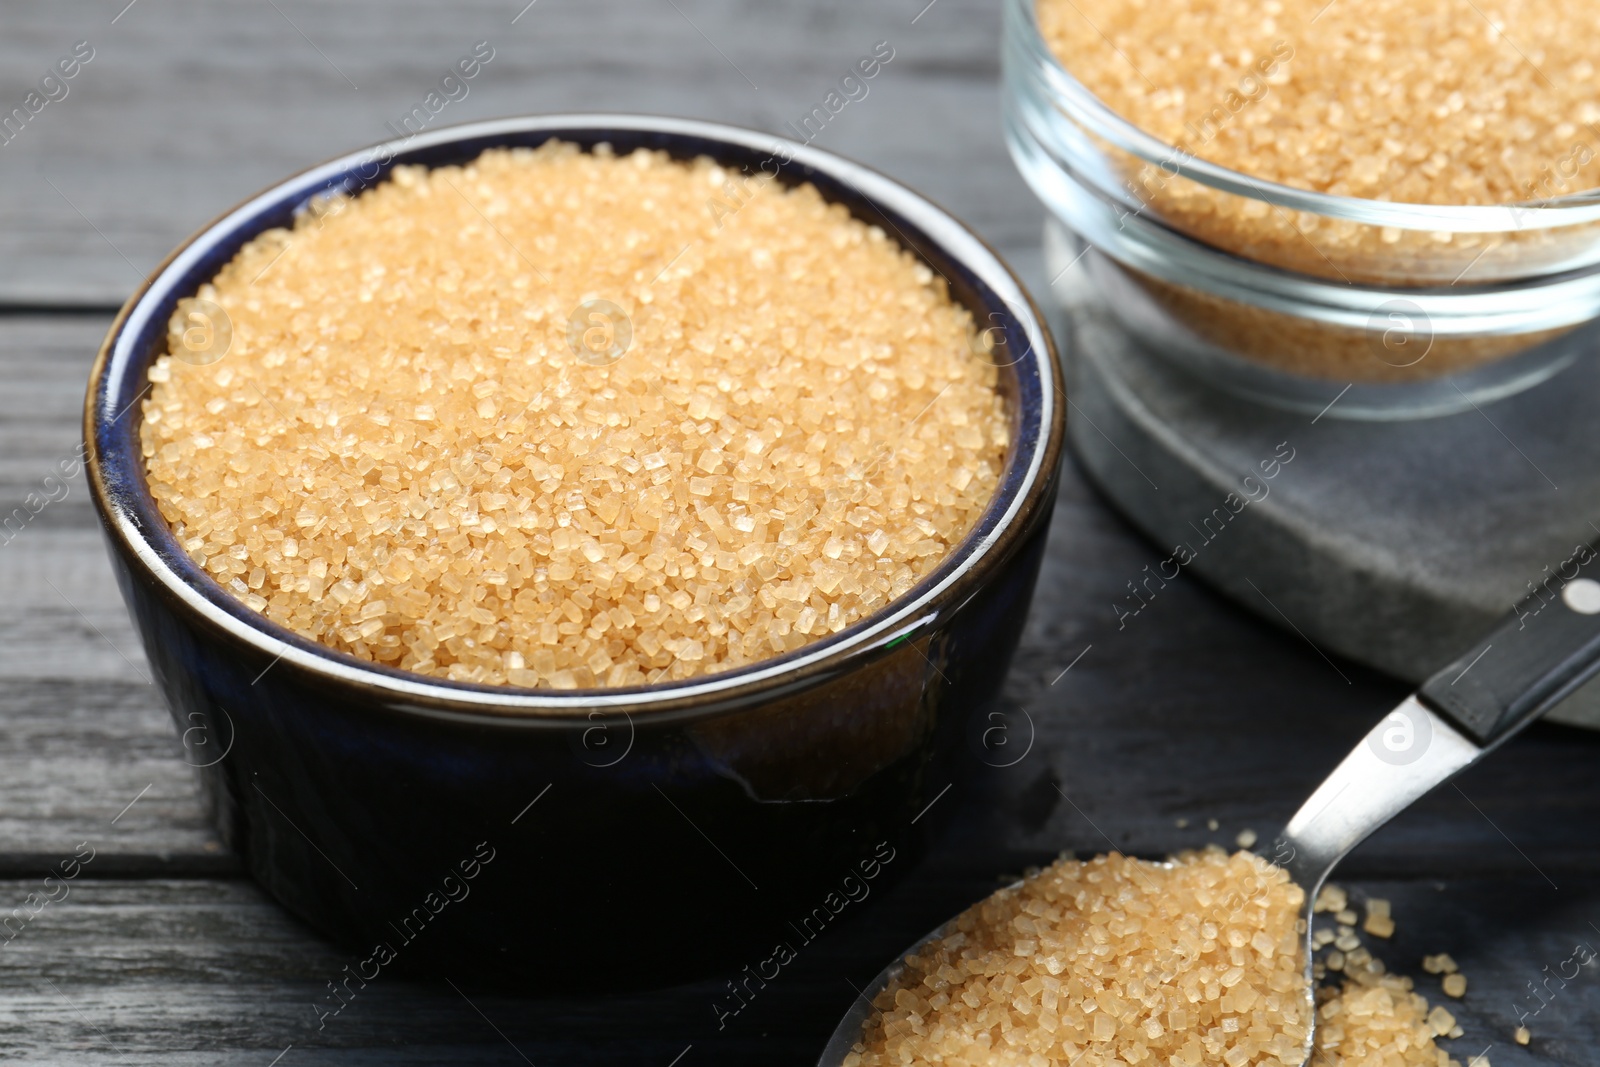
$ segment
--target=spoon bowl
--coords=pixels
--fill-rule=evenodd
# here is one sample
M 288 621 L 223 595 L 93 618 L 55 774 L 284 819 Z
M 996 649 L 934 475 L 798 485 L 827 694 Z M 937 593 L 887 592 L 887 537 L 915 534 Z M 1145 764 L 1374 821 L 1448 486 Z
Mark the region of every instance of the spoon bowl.
M 898 958 L 883 969 L 871 982 L 864 993 L 860 993 L 840 1022 L 825 1048 L 819 1061 L 820 1067 L 836 1067 L 842 1063 L 862 1034 L 865 1026 L 874 1009 L 872 1000 L 903 973 L 906 958 L 917 953 L 945 934 L 949 924 L 945 922 L 912 945 Z

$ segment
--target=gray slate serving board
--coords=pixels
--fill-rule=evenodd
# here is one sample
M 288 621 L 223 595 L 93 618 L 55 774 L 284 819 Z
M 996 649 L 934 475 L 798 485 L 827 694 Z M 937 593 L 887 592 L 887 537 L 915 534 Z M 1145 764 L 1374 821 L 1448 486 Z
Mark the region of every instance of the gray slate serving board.
M 1180 565 L 1274 624 L 1290 629 L 1327 655 L 1342 655 L 1416 683 L 1456 658 L 1538 585 L 1552 578 L 1579 547 L 1600 539 L 1600 361 L 1587 357 L 1525 393 L 1457 414 L 1409 421 L 1380 422 L 1340 418 L 1337 403 L 1316 416 L 1279 409 L 1221 392 L 1132 340 L 1093 297 L 1089 272 L 1063 248 L 1052 252 L 1051 324 L 1061 345 L 1073 404 L 1070 439 L 1093 481 L 1162 549 L 1111 608 L 1121 622 L 1152 604 Z M 1600 729 L 1600 684 L 1590 683 L 1550 714 L 1554 720 Z

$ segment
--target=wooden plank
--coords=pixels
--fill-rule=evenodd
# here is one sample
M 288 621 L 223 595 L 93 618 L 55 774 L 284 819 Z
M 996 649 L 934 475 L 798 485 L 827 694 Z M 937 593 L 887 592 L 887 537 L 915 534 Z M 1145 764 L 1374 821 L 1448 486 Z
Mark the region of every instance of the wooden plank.
M 1040 214 L 1002 148 L 998 116 L 998 12 L 984 0 L 940 0 L 923 13 L 927 0 L 755 4 L 732 0 L 541 2 L 486 0 L 444 5 L 418 0 L 379 2 L 143 0 L 123 11 L 126 0 L 69 5 L 23 0 L 7 8 L 7 33 L 0 41 L 0 113 L 7 113 L 75 42 L 86 39 L 95 52 L 59 102 L 48 103 L 0 153 L 0 303 L 116 305 L 173 245 L 213 216 L 260 188 L 328 156 L 387 138 L 385 123 L 397 123 L 478 40 L 489 40 L 495 55 L 459 102 L 447 104 L 434 125 L 531 112 L 616 110 L 688 115 L 776 131 L 810 111 L 875 41 L 890 41 L 896 56 L 860 101 L 847 105 L 816 141 L 909 181 L 972 222 L 1000 247 L 1023 249 L 1036 245 Z
M 62 461 L 72 461 L 81 438 L 81 415 L 89 366 L 111 322 L 111 315 L 44 317 L 25 315 L 0 318 L 0 430 L 0 504 L 7 505 L 0 519 L 9 518 L 11 508 L 21 503 L 28 492 L 37 492 L 43 497 L 60 495 L 44 479 L 59 472 Z M 89 517 L 87 497 L 78 478 L 64 500 L 54 501 L 38 516 L 40 524 L 56 521 L 63 510 L 75 513 L 72 526 L 84 528 Z
M 720 1031 L 712 1007 L 726 974 L 655 992 L 584 998 L 535 996 L 483 987 L 467 973 L 419 982 L 381 973 L 320 1029 L 317 1005 L 344 966 L 359 959 L 311 937 L 242 881 L 97 881 L 82 877 L 0 950 L 0 1045 L 9 1057 L 31 1063 L 182 1064 L 282 1064 L 544 1063 L 641 1064 L 736 1064 L 809 1065 L 862 983 L 935 921 L 907 900 L 932 888 L 941 896 L 971 900 L 993 885 L 975 866 L 923 869 L 920 888 L 903 885 L 863 906 L 861 914 L 805 947 L 791 966 Z M 1526 987 L 1564 969 L 1577 943 L 1600 943 L 1590 922 L 1600 907 L 1593 885 L 1552 891 L 1534 876 L 1450 881 L 1372 881 L 1352 884 L 1353 893 L 1391 898 L 1399 928 L 1392 941 L 1374 945 L 1393 971 L 1412 975 L 1429 1001 L 1447 1003 L 1467 1034 L 1445 1045 L 1461 1062 L 1487 1049 L 1497 1067 L 1591 1063 L 1600 1032 L 1600 975 L 1594 965 L 1548 987 L 1543 1008 Z M 1451 952 L 1470 980 L 1465 1000 L 1449 1000 L 1419 967 L 1422 954 Z M 1528 1050 L 1511 1043 L 1519 1008 L 1540 1013 L 1526 1020 L 1536 1039 Z M 0 882 L 0 902 L 23 901 L 37 881 Z M 529 960 L 530 968 L 560 967 L 560 961 Z
M 149 681 L 149 667 L 115 586 L 81 472 L 63 479 L 63 462 L 73 469 L 80 434 L 79 419 L 89 363 L 109 323 L 109 317 L 25 317 L 0 318 L 0 493 L 0 521 L 12 520 L 0 535 L 0 596 L 7 608 L 0 632 L 0 872 L 21 873 L 44 868 L 81 841 L 90 840 L 107 858 L 101 872 L 130 873 L 237 869 L 233 859 L 222 854 L 200 813 L 192 770 L 184 764 L 171 720 Z
M 85 840 L 107 858 L 97 874 L 196 873 L 237 870 L 236 861 L 222 853 L 200 813 L 192 770 L 181 762 L 174 726 L 153 692 L 147 686 L 113 682 L 6 681 L 0 688 L 0 723 L 5 724 L 0 752 L 0 874 L 22 874 L 44 869 Z

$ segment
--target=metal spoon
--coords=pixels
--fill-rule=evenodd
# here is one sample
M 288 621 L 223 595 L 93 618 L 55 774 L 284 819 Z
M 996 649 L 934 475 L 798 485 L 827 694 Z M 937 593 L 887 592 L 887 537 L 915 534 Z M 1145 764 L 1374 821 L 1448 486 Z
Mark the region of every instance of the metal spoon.
M 1600 582 L 1576 574 L 1600 568 L 1600 552 L 1585 547 L 1559 569 L 1576 568 L 1575 575 L 1562 585 L 1550 579 L 1465 654 L 1427 680 L 1365 736 L 1298 810 L 1276 842 L 1272 858 L 1306 891 L 1303 909 L 1307 995 L 1312 996 L 1312 909 L 1317 895 L 1335 865 L 1360 842 L 1429 791 L 1473 765 L 1558 704 L 1600 670 Z M 870 1001 L 902 972 L 904 956 L 917 952 L 942 933 L 943 927 L 929 934 L 878 975 L 865 994 L 854 1002 L 822 1054 L 818 1067 L 840 1067 L 873 1010 Z M 1308 1060 L 1315 1034 L 1308 1031 L 1306 1051 Z

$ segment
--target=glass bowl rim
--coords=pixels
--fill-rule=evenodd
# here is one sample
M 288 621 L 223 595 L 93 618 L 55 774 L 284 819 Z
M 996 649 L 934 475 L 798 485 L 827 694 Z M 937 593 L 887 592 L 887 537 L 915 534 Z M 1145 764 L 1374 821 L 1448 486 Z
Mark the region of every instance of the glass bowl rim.
M 1369 199 L 1314 191 L 1254 177 L 1202 159 L 1147 132 L 1118 114 L 1065 67 L 1045 42 L 1037 17 L 1036 0 L 1007 0 L 1006 33 L 1011 45 L 1021 48 L 1055 103 L 1115 146 L 1166 171 L 1226 193 L 1288 209 L 1366 225 L 1445 233 L 1508 233 L 1575 226 L 1600 220 L 1600 186 L 1545 200 L 1486 205 L 1439 205 Z

